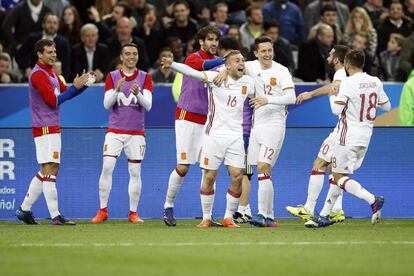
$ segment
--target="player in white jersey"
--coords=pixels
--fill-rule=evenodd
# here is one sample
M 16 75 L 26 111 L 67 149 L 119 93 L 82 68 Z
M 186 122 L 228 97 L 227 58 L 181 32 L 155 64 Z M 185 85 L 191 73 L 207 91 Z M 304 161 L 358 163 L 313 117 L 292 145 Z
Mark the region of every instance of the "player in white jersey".
M 308 196 L 305 204 L 294 207 L 292 206 L 287 206 L 286 208 L 289 213 L 304 220 L 305 222 L 313 218 L 316 204 L 324 183 L 325 171 L 328 170 L 329 174 L 329 183 L 333 185 L 333 178 L 330 165 L 335 138 L 338 132 L 338 124 L 324 141 L 321 146 L 317 157 L 314 161 L 308 184 Z M 335 70 L 335 72 L 332 83 L 328 84 L 310 92 L 302 92 L 297 98 L 296 103 L 300 104 L 304 101 L 319 96 L 328 95 L 332 89 L 337 90 L 342 80 L 346 78 L 346 73 L 343 65 L 345 56 L 349 49 L 347 46 L 337 45 L 330 51 L 327 61 L 330 67 Z M 331 223 L 341 222 L 345 220 L 345 215 L 342 209 L 342 192 L 334 206 L 330 215 L 330 219 Z
M 306 227 L 324 227 L 330 225 L 329 219 L 329 215 L 336 200 L 340 193 L 341 189 L 365 201 L 370 204 L 372 211 L 371 221 L 373 225 L 381 219 L 381 211 L 384 201 L 383 197 L 375 196 L 362 187 L 360 183 L 348 176 L 360 167 L 368 148 L 372 134 L 373 127 L 378 107 L 388 112 L 391 108 L 389 100 L 383 89 L 381 81 L 376 77 L 370 76 L 362 71 L 365 58 L 363 51 L 353 50 L 348 53 L 345 58 L 345 69 L 349 76 L 341 82 L 340 88 L 337 96 L 334 95 L 330 97 L 330 101 L 332 112 L 336 115 L 342 114 L 338 127 L 338 134 L 335 139 L 332 157 L 332 170 L 335 181 L 338 185 L 331 185 L 325 204 L 319 216 L 305 223 Z
M 259 185 L 258 190 L 258 214 L 254 216 L 250 222 L 252 225 L 262 227 L 276 227 L 277 225 L 274 219 L 273 203 L 274 199 L 274 190 L 271 176 L 272 172 L 272 168 L 276 162 L 283 144 L 285 134 L 287 111 L 287 105 L 295 103 L 296 97 L 292 77 L 287 68 L 273 61 L 273 44 L 271 39 L 266 36 L 262 36 L 255 39 L 255 55 L 258 60 L 246 62 L 247 74 L 253 78 L 255 86 L 255 98 L 250 101 L 251 104 L 255 109 L 248 150 L 248 163 L 252 165 L 257 165 L 257 172 Z
M 208 71 L 197 71 L 183 64 L 172 62 L 172 58 L 162 58 L 162 66 L 171 66 L 174 70 L 197 79 L 206 82 L 209 87 L 209 108 L 203 141 L 200 162 L 201 168 L 205 170 L 205 173 L 201 190 L 201 199 L 203 214 L 203 220 L 197 227 L 203 228 L 212 227 L 212 222 L 211 214 L 214 196 L 214 183 L 217 175 L 218 169 L 222 162 L 227 166 L 231 179 L 231 183 L 226 196 L 227 202 L 226 210 L 222 224 L 225 227 L 235 228 L 239 226 L 234 222 L 232 217 L 237 209 L 241 192 L 243 174 L 243 170 L 245 166 L 245 153 L 243 139 L 243 131 L 242 127 L 244 102 L 247 97 L 254 95 L 254 87 L 253 80 L 248 76 L 244 75 L 245 69 L 245 63 L 244 58 L 238 50 L 231 50 L 224 56 L 225 62 L 225 66 L 229 76 L 228 82 L 219 86 L 213 85 L 213 80 L 218 74 L 218 72 Z

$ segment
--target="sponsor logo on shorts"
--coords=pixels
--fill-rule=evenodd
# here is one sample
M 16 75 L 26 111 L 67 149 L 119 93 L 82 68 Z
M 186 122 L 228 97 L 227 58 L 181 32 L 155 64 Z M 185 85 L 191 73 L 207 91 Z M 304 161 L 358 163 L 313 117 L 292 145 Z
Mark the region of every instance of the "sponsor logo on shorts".
M 272 86 L 276 86 L 277 84 L 277 78 L 276 77 L 272 77 L 271 79 L 270 77 L 270 85 Z
M 208 158 L 204 158 L 204 165 L 208 165 L 209 163 L 209 159 Z
M 59 152 L 53 152 L 53 157 L 54 159 L 58 159 L 59 157 Z
M 181 154 L 181 158 L 182 160 L 186 160 L 187 159 L 186 152 L 182 152 Z
M 246 95 L 247 93 L 247 86 L 242 86 L 242 92 L 241 90 L 242 95 Z

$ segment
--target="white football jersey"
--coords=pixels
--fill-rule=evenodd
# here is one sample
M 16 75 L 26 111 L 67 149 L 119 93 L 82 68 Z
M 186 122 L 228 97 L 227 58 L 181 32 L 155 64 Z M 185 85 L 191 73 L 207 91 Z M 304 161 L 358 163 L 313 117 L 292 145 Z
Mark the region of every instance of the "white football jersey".
M 362 72 L 361 73 L 357 73 L 342 80 L 336 101 L 341 101 L 346 103 L 341 115 L 338 132 L 336 139 L 336 143 L 343 145 L 360 146 L 368 147 L 372 133 L 375 118 L 376 118 L 378 104 L 386 103 L 389 100 L 383 89 L 383 85 L 380 80 L 376 77 L 371 76 Z
M 205 133 L 208 135 L 221 136 L 242 136 L 243 132 L 242 128 L 244 103 L 247 97 L 252 97 L 254 94 L 254 83 L 252 78 L 246 75 L 237 80 L 235 80 L 229 77 L 226 86 L 224 83 L 219 87 L 213 84 L 213 79 L 217 76 L 218 72 L 209 71 L 204 72 L 208 81 L 209 107 L 205 129 Z
M 345 79 L 347 77 L 346 72 L 344 68 L 340 68 L 342 69 L 337 70 L 334 75 L 333 77 L 333 81 L 341 81 Z
M 284 89 L 289 88 L 294 88 L 294 84 L 290 73 L 287 68 L 280 64 L 272 61 L 272 67 L 268 69 L 262 69 L 258 60 L 246 62 L 247 73 L 253 78 L 255 87 L 255 97 L 260 97 L 264 96 L 269 97 L 277 97 L 285 95 Z M 287 106 L 283 105 L 268 104 L 257 108 L 254 112 L 254 126 L 261 125 L 280 125 L 284 126 L 286 124 Z

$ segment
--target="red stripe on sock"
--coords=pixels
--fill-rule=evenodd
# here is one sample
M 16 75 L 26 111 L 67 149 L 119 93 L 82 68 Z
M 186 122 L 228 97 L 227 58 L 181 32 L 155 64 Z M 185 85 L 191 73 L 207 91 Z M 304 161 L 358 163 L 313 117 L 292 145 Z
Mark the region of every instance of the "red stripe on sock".
M 325 173 L 325 171 L 317 170 L 312 170 L 311 173 L 311 175 L 324 175 Z
M 185 173 L 180 172 L 176 166 L 175 170 L 177 174 L 181 177 L 184 177 L 185 175 Z
M 43 182 L 56 182 L 56 178 L 53 178 L 49 176 L 45 176 L 43 179 Z
M 117 158 L 119 156 L 111 155 L 104 155 L 104 157 L 110 157 Z
M 43 177 L 38 173 L 37 172 L 36 177 L 41 181 L 43 181 Z
M 232 191 L 231 191 L 229 188 L 227 192 L 232 196 L 235 198 L 240 198 L 241 194 L 242 193 L 236 193 Z
M 259 177 L 258 176 L 258 181 L 267 180 L 267 179 L 271 179 L 271 177 L 267 175 Z
M 351 179 L 349 178 L 345 180 L 341 186 L 340 184 L 340 188 L 344 190 L 345 191 L 346 191 L 345 187 L 347 182 Z
M 131 163 L 140 163 L 143 161 L 141 160 L 132 160 L 128 159 L 128 162 Z
M 208 196 L 210 195 L 214 195 L 215 191 L 213 190 L 209 192 L 204 192 L 201 190 L 200 189 L 200 194 Z

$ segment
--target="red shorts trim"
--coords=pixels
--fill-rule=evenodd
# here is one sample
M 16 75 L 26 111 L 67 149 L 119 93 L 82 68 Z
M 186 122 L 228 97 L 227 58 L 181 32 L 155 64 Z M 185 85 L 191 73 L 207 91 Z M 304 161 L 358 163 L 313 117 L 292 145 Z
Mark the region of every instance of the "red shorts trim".
M 123 130 L 111 128 L 109 128 L 108 127 L 107 132 L 117 133 L 115 134 L 121 134 L 136 135 L 140 135 L 145 136 L 145 131 L 143 130 Z
M 39 137 L 45 135 L 52 134 L 61 133 L 61 131 L 60 126 L 49 126 L 45 127 L 32 127 L 32 132 L 34 137 Z
M 185 120 L 190 121 L 195 123 L 204 125 L 207 119 L 207 116 L 205 115 L 195 113 L 184 110 L 178 107 L 176 109 L 175 115 L 175 119 L 178 120 Z

